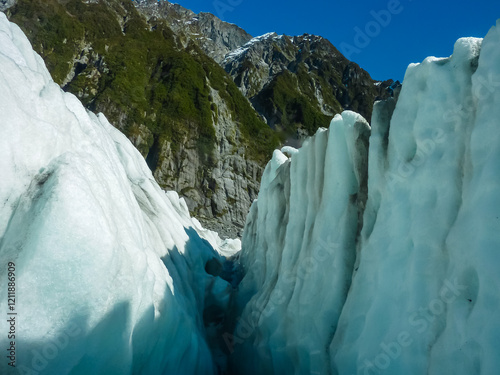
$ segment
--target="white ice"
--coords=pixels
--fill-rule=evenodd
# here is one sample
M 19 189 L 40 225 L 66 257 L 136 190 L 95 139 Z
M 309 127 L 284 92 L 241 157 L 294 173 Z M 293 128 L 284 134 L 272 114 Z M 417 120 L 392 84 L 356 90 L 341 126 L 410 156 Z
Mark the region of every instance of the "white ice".
M 500 107 L 500 20 L 484 39 L 466 38 L 456 41 L 453 56 L 443 59 L 429 58 L 408 68 L 396 107 L 393 99 L 375 104 L 368 156 L 363 155 L 363 133 L 369 129 L 360 116 L 348 111 L 335 117 L 328 131 L 322 129 L 288 160 L 275 156 L 267 166 L 258 200 L 252 205 L 243 237 L 241 258 L 245 273 L 238 294 L 238 323 L 232 339 L 235 366 L 243 373 L 290 374 L 459 374 L 496 374 L 500 365 L 500 326 L 498 315 L 500 307 Z M 363 204 L 367 186 L 362 180 L 368 160 L 368 176 L 366 209 Z M 364 210 L 362 218 L 357 216 L 358 209 Z
M 0 13 L 0 262 L 1 349 L 0 374 L 11 373 L 6 356 L 11 341 L 15 341 L 17 374 L 214 374 L 216 370 L 207 342 L 202 316 L 206 301 L 226 307 L 230 289 L 228 282 L 205 272 L 205 264 L 214 257 L 217 263 L 223 259 L 210 243 L 217 247 L 222 241 L 212 232 L 206 231 L 190 217 L 185 202 L 174 192 L 164 193 L 155 182 L 143 158 L 130 142 L 101 115 L 88 113 L 75 96 L 63 92 L 52 80 L 41 58 L 34 52 L 21 30 Z M 7 320 L 7 264 L 15 263 L 16 290 L 15 307 L 15 339 L 8 340 L 9 324 Z M 226 244 L 227 251 L 237 251 L 238 242 Z

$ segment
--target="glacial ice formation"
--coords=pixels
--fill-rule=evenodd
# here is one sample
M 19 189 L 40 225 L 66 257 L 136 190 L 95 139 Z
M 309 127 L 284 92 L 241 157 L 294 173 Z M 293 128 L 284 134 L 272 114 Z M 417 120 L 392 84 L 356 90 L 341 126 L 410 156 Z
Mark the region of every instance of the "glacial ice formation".
M 217 372 L 207 341 L 203 311 L 226 310 L 231 288 L 227 282 L 204 271 L 209 260 L 218 263 L 222 259 L 209 243 L 231 253 L 239 246 L 237 242 L 222 243 L 214 233 L 204 230 L 196 220 L 190 218 L 186 204 L 175 192 L 164 193 L 155 182 L 143 158 L 133 145 L 101 115 L 88 113 L 75 96 L 63 92 L 52 80 L 42 60 L 33 50 L 21 30 L 0 13 L 0 302 L 2 313 L 0 343 L 2 350 L 0 373 L 41 374 L 212 374 Z M 15 307 L 8 311 L 7 270 L 10 262 L 15 265 Z M 16 369 L 9 367 L 10 341 L 14 341 Z M 15 317 L 14 339 L 8 339 L 7 333 L 12 332 L 7 318 Z
M 245 374 L 459 374 L 495 374 L 500 365 L 500 326 L 498 322 L 500 279 L 500 21 L 483 40 L 471 38 L 458 40 L 451 58 L 431 58 L 409 67 L 399 99 L 376 103 L 371 129 L 360 115 L 347 111 L 334 118 L 329 129 L 321 129 L 298 150 L 288 147 L 275 152 L 265 171 L 258 200 L 252 206 L 244 233 L 240 260 L 245 273 L 233 306 L 230 284 L 219 276 L 228 271 L 220 263 L 239 250 L 239 241 L 222 241 L 189 215 L 185 202 L 174 192 L 164 193 L 155 182 L 141 155 L 122 134 L 110 125 L 104 116 L 87 112 L 75 97 L 60 90 L 22 32 L 0 12 L 0 304 L 3 316 L 0 323 L 1 373 L 11 373 L 7 358 L 14 342 L 17 374 L 213 374 L 225 370 L 225 350 L 232 352 L 229 371 Z M 15 270 L 15 304 L 8 295 L 7 279 L 10 264 Z M 235 330 L 227 323 L 222 337 L 220 322 L 227 311 L 233 311 Z
M 266 169 L 258 199 L 251 207 L 243 237 L 241 259 L 245 274 L 237 295 L 236 328 L 226 341 L 233 352 L 233 369 L 242 374 L 434 374 L 496 374 L 500 365 L 500 327 L 498 316 L 500 309 L 500 117 L 500 20 L 484 39 L 464 38 L 456 42 L 453 55 L 447 59 L 428 58 L 422 63 L 409 65 L 397 104 L 392 100 L 376 103 L 371 131 L 360 116 L 348 111 L 334 117 L 329 130 L 322 129 L 289 159 L 277 150 Z

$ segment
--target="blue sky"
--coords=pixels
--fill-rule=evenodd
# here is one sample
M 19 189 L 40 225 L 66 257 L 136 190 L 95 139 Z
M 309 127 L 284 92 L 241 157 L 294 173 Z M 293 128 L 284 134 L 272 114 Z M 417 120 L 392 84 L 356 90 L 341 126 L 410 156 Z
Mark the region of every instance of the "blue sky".
M 408 63 L 421 61 L 428 56 L 446 57 L 452 53 L 454 43 L 459 37 L 466 36 L 483 37 L 500 16 L 500 0 L 458 0 L 454 1 L 408 0 L 373 1 L 363 0 L 345 1 L 327 0 L 293 0 L 283 1 L 261 0 L 177 0 L 179 4 L 196 12 L 203 11 L 213 13 L 228 22 L 235 23 L 255 37 L 274 30 L 278 34 L 297 35 L 305 33 L 320 35 L 328 39 L 351 60 L 356 62 L 371 74 L 374 79 L 382 80 L 390 78 L 402 80 Z

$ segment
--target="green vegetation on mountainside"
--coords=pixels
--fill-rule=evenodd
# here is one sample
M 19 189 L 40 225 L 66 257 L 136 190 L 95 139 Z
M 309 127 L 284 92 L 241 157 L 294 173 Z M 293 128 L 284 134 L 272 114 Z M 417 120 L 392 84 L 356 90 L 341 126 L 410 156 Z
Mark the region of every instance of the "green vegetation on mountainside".
M 191 43 L 187 49 L 179 48 L 170 29 L 160 20 L 150 25 L 138 14 L 131 1 L 110 0 L 87 4 L 80 0 L 69 0 L 63 4 L 56 0 L 19 0 L 16 6 L 10 10 L 10 19 L 19 25 L 27 35 L 36 51 L 43 57 L 55 81 L 60 84 L 68 91 L 78 95 L 87 108 L 105 113 L 109 120 L 130 136 L 140 131 L 140 126 L 146 126 L 152 134 L 139 149 L 145 156 L 156 140 L 170 140 L 174 151 L 189 138 L 197 138 L 197 150 L 208 168 L 212 165 L 216 139 L 213 118 L 216 107 L 211 98 L 209 85 L 217 90 L 232 112 L 233 119 L 238 122 L 248 157 L 262 163 L 266 162 L 279 141 L 274 132 L 261 120 L 224 70 Z M 67 77 L 74 67 L 75 77 Z
M 356 64 L 349 61 L 327 40 L 321 37 L 305 34 L 297 37 L 273 36 L 255 43 L 248 47 L 248 51 L 228 60 L 225 65 L 226 70 L 232 75 L 236 84 L 242 89 L 258 111 L 265 116 L 269 124 L 287 138 L 296 133 L 313 135 L 319 127 L 329 127 L 330 118 L 346 109 L 355 111 L 363 115 L 366 119 L 370 120 L 374 101 L 388 97 L 386 90 L 387 83 L 375 85 L 369 74 Z
M 322 114 L 317 107 L 317 101 L 313 95 L 308 95 L 299 91 L 297 83 L 298 78 L 288 71 L 285 71 L 275 77 L 272 82 L 263 89 L 257 98 L 265 109 L 267 113 L 275 113 L 278 118 L 281 129 L 287 136 L 296 132 L 300 124 L 309 134 L 313 134 L 320 127 L 327 127 L 332 117 Z

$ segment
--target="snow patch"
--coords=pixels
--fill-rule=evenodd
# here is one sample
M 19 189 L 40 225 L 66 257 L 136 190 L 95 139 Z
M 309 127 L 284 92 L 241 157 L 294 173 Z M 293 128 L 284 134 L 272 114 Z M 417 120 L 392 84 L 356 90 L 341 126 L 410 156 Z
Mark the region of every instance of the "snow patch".
M 279 36 L 274 32 L 270 32 L 260 36 L 252 38 L 252 39 L 242 46 L 238 48 L 226 55 L 222 63 L 223 64 L 228 62 L 231 60 L 239 59 L 242 56 L 255 45 L 263 41 L 270 39 L 279 39 L 284 36 Z

